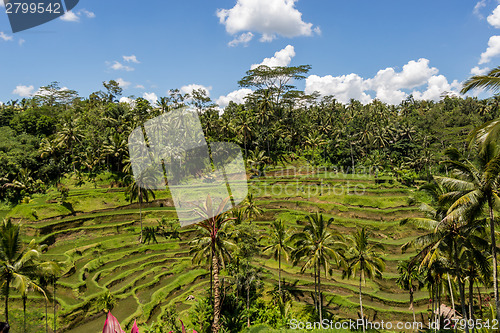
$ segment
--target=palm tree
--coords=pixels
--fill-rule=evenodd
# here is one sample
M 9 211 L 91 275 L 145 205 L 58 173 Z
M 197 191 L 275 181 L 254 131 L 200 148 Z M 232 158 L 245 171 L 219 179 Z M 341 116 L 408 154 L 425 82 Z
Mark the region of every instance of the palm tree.
M 481 216 L 484 207 L 488 208 L 491 243 L 491 250 L 493 269 L 493 284 L 497 314 L 497 318 L 500 318 L 500 303 L 498 287 L 497 250 L 495 232 L 495 226 L 494 205 L 499 202 L 499 198 L 497 190 L 500 184 L 500 152 L 496 144 L 491 141 L 484 141 L 481 145 L 475 163 L 468 161 L 462 162 L 455 160 L 446 161 L 446 164 L 451 166 L 457 178 L 447 177 L 436 177 L 437 181 L 445 188 L 450 191 L 442 196 L 443 201 L 447 201 L 452 202 L 447 215 L 443 221 L 453 224 L 465 218 L 469 220 L 474 220 Z
M 464 82 L 462 87 L 461 94 L 465 94 L 471 90 L 478 89 L 482 89 L 491 90 L 496 93 L 500 88 L 500 66 L 491 70 L 485 75 L 476 75 L 471 77 L 466 81 Z
M 258 216 L 262 214 L 262 209 L 257 206 L 254 199 L 253 194 L 250 193 L 247 197 L 246 201 L 244 202 L 243 207 L 245 213 L 248 219 L 251 220 Z
M 346 261 L 342 276 L 344 278 L 354 277 L 359 271 L 359 294 L 361 317 L 363 321 L 363 332 L 365 332 L 365 325 L 362 301 L 362 282 L 366 283 L 366 279 L 382 278 L 382 273 L 385 268 L 385 263 L 377 249 L 382 250 L 383 246 L 378 243 L 369 243 L 369 236 L 365 227 L 356 231 L 350 236 L 351 245 L 346 254 Z
M 37 283 L 27 276 L 18 276 L 18 278 L 14 280 L 13 286 L 21 295 L 22 300 L 23 304 L 23 324 L 24 332 L 27 333 L 26 326 L 26 307 L 28 296 L 29 291 L 33 290 L 42 294 L 45 299 L 48 299 L 45 290 Z
M 150 197 L 155 198 L 155 194 L 153 190 L 152 190 L 154 179 L 145 173 L 145 176 L 134 178 L 134 181 L 128 186 L 127 192 L 129 195 L 129 199 L 131 203 L 135 200 L 138 200 L 140 208 L 140 222 L 141 232 L 139 240 L 139 243 L 142 243 L 143 239 L 143 234 L 142 211 L 142 202 L 149 202 Z
M 196 226 L 201 231 L 202 235 L 193 240 L 190 244 L 190 255 L 192 255 L 192 264 L 199 265 L 203 263 L 207 263 L 210 270 L 210 296 L 213 297 L 213 271 L 212 248 L 212 239 L 210 234 L 206 232 L 207 230 L 200 226 Z M 234 248 L 236 245 L 229 240 L 228 223 L 225 223 L 218 231 L 215 245 L 216 255 L 218 258 L 219 265 L 223 268 L 225 268 L 231 257 L 230 250 Z
M 114 307 L 116 305 L 117 301 L 114 295 L 111 294 L 109 290 L 105 290 L 107 291 L 99 297 L 98 297 L 96 301 L 97 307 L 101 309 L 106 313 L 110 312 Z
M 445 218 L 440 221 L 429 219 L 426 222 L 426 226 L 422 221 L 417 222 L 412 219 L 404 220 L 401 224 L 409 222 L 417 223 L 421 227 L 427 227 L 430 232 L 406 243 L 402 247 L 403 253 L 409 246 L 420 249 L 411 262 L 415 264 L 419 262 L 421 267 L 426 267 L 429 271 L 434 263 L 443 262 L 452 263 L 447 265 L 448 271 L 455 276 L 458 282 L 462 312 L 465 318 L 467 314 L 466 309 L 464 282 L 463 261 L 464 251 L 480 249 L 484 251 L 487 248 L 488 244 L 483 238 L 486 220 L 471 220 L 466 218 L 452 220 L 447 218 L 456 211 L 451 211 Z M 468 325 L 465 326 L 466 332 L 468 332 Z
M 264 248 L 263 251 L 265 253 L 271 252 L 274 258 L 274 259 L 278 261 L 279 279 L 278 283 L 279 293 L 280 297 L 282 297 L 281 284 L 281 260 L 282 254 L 287 262 L 293 248 L 287 244 L 289 244 L 291 235 L 285 228 L 285 223 L 279 219 L 274 221 L 271 225 L 271 231 L 269 237 L 269 245 Z
M 12 223 L 11 219 L 6 219 L 0 226 L 0 277 L 3 282 L 3 290 L 5 298 L 5 321 L 9 322 L 9 309 L 8 304 L 11 285 L 18 287 L 19 289 L 28 290 L 24 286 L 33 285 L 30 281 L 36 277 L 37 269 L 36 259 L 40 257 L 41 253 L 40 248 L 33 239 L 23 250 L 20 232 L 20 226 Z
M 291 241 L 295 244 L 296 249 L 292 252 L 293 262 L 295 266 L 301 259 L 305 260 L 301 270 L 302 274 L 307 269 L 312 268 L 315 280 L 315 305 L 319 312 L 320 322 L 322 322 L 322 304 L 321 281 L 321 271 L 324 270 L 325 274 L 331 273 L 332 268 L 331 264 L 332 260 L 338 266 L 342 260 L 341 254 L 344 248 L 343 237 L 338 233 L 330 229 L 334 219 L 325 220 L 322 214 L 317 212 L 306 217 L 308 223 L 301 232 L 296 233 L 291 237 Z
M 51 284 L 55 277 L 61 275 L 62 265 L 54 261 L 46 261 L 40 263 L 38 267 L 39 271 L 39 276 L 40 286 L 45 290 L 47 290 L 48 285 Z M 45 299 L 45 317 L 46 333 L 48 333 L 48 302 L 49 300 L 47 296 Z M 54 289 L 54 294 L 52 296 L 54 303 L 54 321 L 56 317 L 55 312 L 55 287 Z M 54 326 L 54 333 L 55 331 L 55 324 Z
M 416 265 L 412 264 L 408 261 L 404 261 L 399 263 L 397 269 L 399 274 L 400 274 L 395 283 L 402 289 L 409 291 L 410 299 L 410 309 L 412 310 L 414 322 L 416 322 L 416 319 L 414 305 L 414 292 L 420 289 L 423 285 L 422 276 Z
M 217 208 L 213 204 L 211 197 L 208 195 L 205 203 L 201 206 L 197 206 L 195 212 L 205 220 L 197 224 L 207 233 L 210 240 L 210 256 L 212 260 L 212 271 L 214 295 L 214 317 L 212 325 L 212 332 L 218 333 L 220 329 L 220 321 L 222 302 L 221 297 L 219 275 L 219 269 L 220 261 L 218 245 L 220 242 L 220 230 L 228 221 L 233 220 L 224 213 L 228 205 L 230 197 L 227 198 L 222 201 Z

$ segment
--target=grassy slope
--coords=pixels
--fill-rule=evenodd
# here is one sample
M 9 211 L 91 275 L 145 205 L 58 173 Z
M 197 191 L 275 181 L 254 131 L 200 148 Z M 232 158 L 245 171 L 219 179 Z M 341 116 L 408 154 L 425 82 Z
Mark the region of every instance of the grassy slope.
M 67 183 L 71 190 L 66 205 L 57 204 L 57 192 L 53 191 L 33 198 L 29 203 L 17 206 L 9 213 L 11 217 L 22 220 L 29 236 L 50 244 L 47 258 L 66 262 L 74 267 L 73 272 L 59 281 L 58 294 L 60 326 L 71 328 L 71 332 L 93 332 L 102 328 L 103 318 L 92 302 L 108 288 L 120 301 L 113 312 L 127 326 L 135 319 L 140 323 L 150 323 L 160 317 L 171 303 L 176 306 L 187 323 L 187 311 L 195 302 L 185 300 L 188 295 L 200 296 L 204 294 L 208 279 L 207 270 L 193 268 L 190 262 L 188 241 L 193 235 L 191 227 L 183 228 L 183 242 L 160 240 L 159 244 L 143 245 L 137 244 L 139 210 L 137 204 L 129 205 L 125 198 L 124 189 L 107 188 L 104 180 L 97 189 L 89 185 L 76 189 L 68 179 Z M 418 208 L 408 205 L 408 197 L 417 195 L 414 190 L 391 182 L 376 184 L 373 178 L 363 175 L 329 174 L 290 176 L 283 173 L 250 182 L 250 191 L 256 195 L 258 205 L 264 208 L 264 213 L 256 222 L 262 234 L 266 234 L 269 223 L 276 218 L 282 218 L 290 228 L 300 228 L 298 221 L 311 212 L 320 211 L 327 217 L 335 217 L 335 228 L 345 235 L 362 226 L 368 227 L 376 241 L 384 245 L 387 268 L 383 281 L 368 281 L 363 290 L 366 311 L 370 317 L 405 320 L 410 318 L 407 294 L 395 286 L 397 261 L 408 258 L 411 254 L 401 254 L 400 245 L 422 232 L 399 226 L 398 221 L 405 216 L 418 216 Z M 331 278 L 324 279 L 325 304 L 330 301 L 329 310 L 343 317 L 357 318 L 357 283 L 353 280 L 342 280 L 340 273 L 336 270 Z M 157 193 L 157 201 L 147 205 L 143 210 L 144 224 L 153 226 L 161 216 L 176 217 L 168 193 Z M 300 275 L 300 267 L 293 267 L 285 262 L 283 276 L 288 281 L 299 280 L 298 284 L 305 293 L 303 301 L 311 301 L 307 294 L 314 289 L 312 276 L 308 272 Z M 277 263 L 268 257 L 259 257 L 255 261 L 266 270 L 266 288 L 270 288 L 277 278 Z M 426 312 L 427 291 L 416 293 L 417 312 Z

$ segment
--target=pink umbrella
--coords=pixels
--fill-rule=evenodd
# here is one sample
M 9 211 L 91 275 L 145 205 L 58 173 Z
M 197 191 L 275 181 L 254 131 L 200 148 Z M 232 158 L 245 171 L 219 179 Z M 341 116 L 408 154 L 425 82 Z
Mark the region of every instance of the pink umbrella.
M 119 323 L 117 319 L 110 313 L 112 312 L 108 312 L 106 320 L 103 329 L 102 333 L 125 333 L 121 328 Z

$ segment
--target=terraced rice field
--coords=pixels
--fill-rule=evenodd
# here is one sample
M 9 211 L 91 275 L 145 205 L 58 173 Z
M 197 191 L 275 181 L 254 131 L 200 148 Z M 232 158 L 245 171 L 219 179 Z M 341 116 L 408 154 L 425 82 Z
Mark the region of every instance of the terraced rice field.
M 57 283 L 58 327 L 70 333 L 93 333 L 102 330 L 105 315 L 95 306 L 95 300 L 108 289 L 119 301 L 112 313 L 128 328 L 136 318 L 140 325 L 150 324 L 162 317 L 169 306 L 174 305 L 184 321 L 189 323 L 188 312 L 197 300 L 185 300 L 191 294 L 197 299 L 207 292 L 209 281 L 209 271 L 202 267 L 193 267 L 189 253 L 189 243 L 196 235 L 193 227 L 181 228 L 181 241 L 158 238 L 159 244 L 138 244 L 139 226 L 139 208 L 137 204 L 128 205 L 122 188 L 107 188 L 103 183 L 101 188 L 77 188 L 70 190 L 67 207 L 54 203 L 48 203 L 50 195 L 36 198 L 30 203 L 18 206 L 9 215 L 23 221 L 23 228 L 29 239 L 34 238 L 49 245 L 47 258 L 72 264 L 74 268 Z M 368 281 L 363 289 L 365 311 L 370 319 L 403 320 L 411 318 L 407 293 L 397 288 L 395 282 L 397 261 L 409 258 L 413 253 L 401 254 L 400 246 L 421 232 L 406 226 L 398 226 L 403 217 L 420 216 L 417 205 L 410 205 L 410 197 L 420 196 L 416 191 L 391 180 L 380 182 L 371 176 L 318 173 L 291 175 L 286 172 L 272 172 L 263 178 L 249 180 L 249 191 L 254 194 L 258 206 L 265 210 L 255 223 L 262 234 L 266 234 L 270 222 L 278 218 L 284 220 L 290 228 L 300 228 L 306 214 L 317 211 L 335 219 L 334 228 L 347 235 L 358 227 L 369 227 L 373 240 L 384 245 L 387 268 L 381 281 Z M 332 277 L 322 279 L 325 304 L 328 310 L 346 318 L 357 318 L 358 304 L 358 280 L 342 280 L 340 271 L 334 271 Z M 157 193 L 157 199 L 143 207 L 144 226 L 155 226 L 162 217 L 175 218 L 176 214 L 168 193 Z M 314 291 L 313 278 L 310 274 L 300 274 L 300 267 L 293 267 L 288 263 L 283 263 L 283 278 L 289 282 L 295 282 L 303 292 L 300 302 L 293 304 L 298 307 L 311 302 L 310 292 Z M 265 285 L 269 290 L 278 281 L 278 263 L 269 257 L 259 255 L 254 262 L 266 270 Z M 428 291 L 418 291 L 415 296 L 417 314 L 425 314 L 428 308 Z

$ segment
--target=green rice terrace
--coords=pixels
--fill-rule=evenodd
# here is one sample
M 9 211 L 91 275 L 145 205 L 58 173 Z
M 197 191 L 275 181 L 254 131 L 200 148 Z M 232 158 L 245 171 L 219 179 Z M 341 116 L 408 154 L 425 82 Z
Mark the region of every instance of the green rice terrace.
M 125 188 L 111 187 L 110 182 L 101 175 L 95 184 L 87 183 L 77 187 L 72 180 L 62 180 L 70 190 L 63 204 L 58 199 L 59 193 L 53 188 L 43 195 L 34 195 L 29 201 L 18 205 L 4 215 L 22 223 L 25 242 L 34 239 L 49 246 L 43 258 L 65 263 L 66 272 L 57 282 L 56 289 L 58 330 L 72 333 L 101 332 L 106 315 L 96 301 L 108 292 L 117 300 L 111 313 L 129 330 L 135 319 L 140 327 L 148 327 L 166 316 L 174 309 L 187 326 L 199 329 L 191 323 L 190 312 L 207 293 L 210 287 L 210 271 L 207 265 L 193 265 L 190 244 L 197 232 L 194 226 L 180 228 L 180 240 L 157 236 L 157 242 L 139 244 L 140 224 L 139 220 L 140 210 L 138 203 L 130 204 L 125 195 Z M 253 220 L 264 245 L 272 221 L 281 219 L 289 230 L 301 229 L 308 214 L 319 211 L 326 218 L 334 218 L 333 228 L 345 236 L 364 226 L 369 230 L 371 241 L 384 245 L 383 256 L 386 266 L 382 279 L 367 280 L 362 290 L 365 315 L 371 320 L 412 320 L 408 292 L 396 287 L 398 261 L 409 259 L 416 252 L 412 249 L 402 255 L 401 246 L 416 236 L 425 233 L 410 226 L 398 224 L 404 218 L 421 216 L 418 203 L 423 197 L 423 193 L 399 183 L 396 179 L 326 172 L 292 175 L 282 170 L 269 171 L 266 176 L 249 180 L 249 190 L 256 204 L 263 212 Z M 324 312 L 333 314 L 337 318 L 358 318 L 359 302 L 357 278 L 343 280 L 341 271 L 335 268 L 330 276 L 322 278 Z M 314 278 L 309 269 L 301 275 L 301 264 L 294 266 L 282 258 L 282 279 L 296 288 L 292 308 L 297 311 L 313 304 Z M 161 220 L 175 220 L 176 214 L 169 192 L 155 192 L 155 199 L 142 205 L 143 227 L 156 227 Z M 270 300 L 269 292 L 278 281 L 278 261 L 260 251 L 251 263 L 263 269 L 263 300 Z M 418 321 L 428 320 L 429 292 L 425 289 L 415 292 L 415 308 Z M 28 301 L 28 313 L 40 313 L 44 318 L 45 304 L 42 298 L 30 294 Z M 13 313 L 22 316 L 22 304 L 20 295 L 14 293 L 10 300 Z M 51 304 L 48 315 L 50 324 L 53 319 Z M 40 331 L 44 329 L 44 322 L 39 320 Z M 226 281 L 222 284 L 226 286 L 232 281 Z

